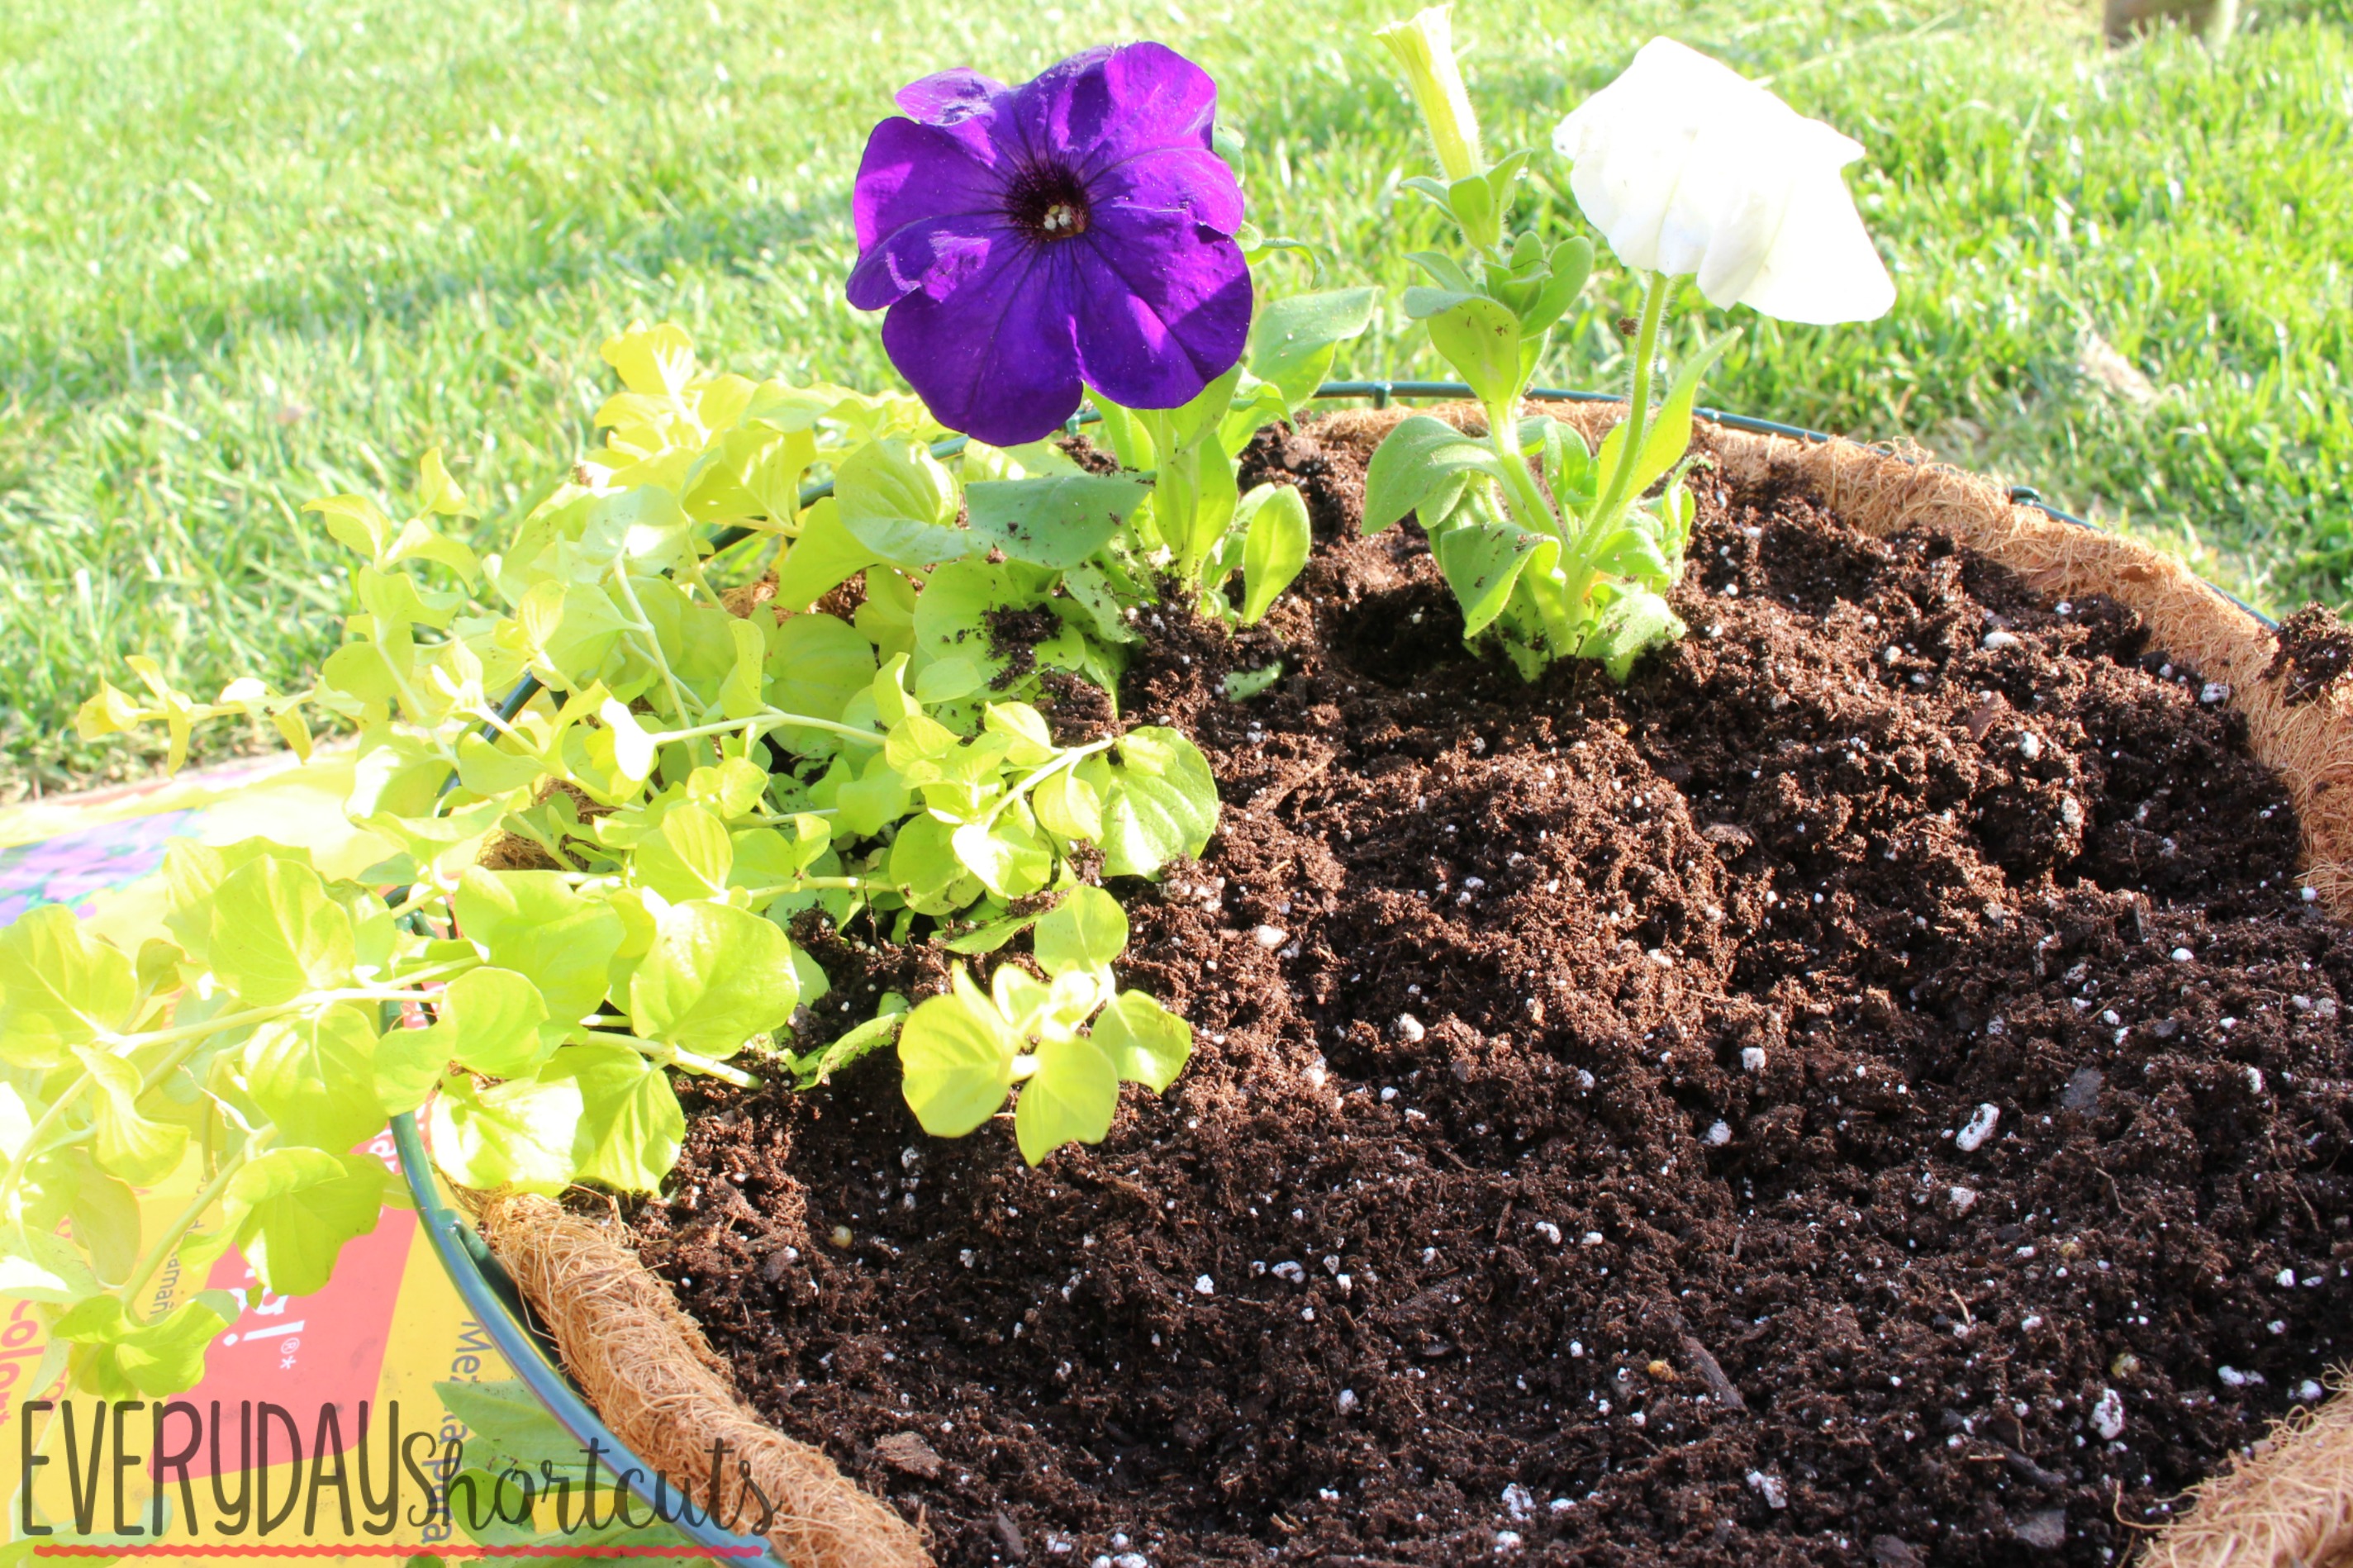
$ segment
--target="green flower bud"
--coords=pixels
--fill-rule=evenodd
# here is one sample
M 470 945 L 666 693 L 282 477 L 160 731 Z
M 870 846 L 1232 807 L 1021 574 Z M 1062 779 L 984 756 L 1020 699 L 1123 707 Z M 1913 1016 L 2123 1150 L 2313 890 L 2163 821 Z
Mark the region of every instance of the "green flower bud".
M 1428 127 L 1445 177 L 1452 183 L 1483 172 L 1477 123 L 1454 58 L 1451 31 L 1451 5 L 1427 8 L 1408 22 L 1391 23 L 1374 33 L 1404 67 L 1412 91 Z

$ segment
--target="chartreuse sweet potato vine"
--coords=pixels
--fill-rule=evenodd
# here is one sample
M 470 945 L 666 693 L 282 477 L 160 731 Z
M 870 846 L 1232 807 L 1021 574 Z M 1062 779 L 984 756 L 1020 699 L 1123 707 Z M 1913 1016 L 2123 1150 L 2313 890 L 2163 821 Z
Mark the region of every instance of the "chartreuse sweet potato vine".
M 302 690 L 239 681 L 209 704 L 177 692 L 148 664 L 135 693 L 105 683 L 80 715 L 90 734 L 163 724 L 177 757 L 192 724 L 222 715 L 267 716 L 301 751 L 318 720 L 358 731 L 350 819 L 398 848 L 355 879 L 329 879 L 304 851 L 257 839 L 222 849 L 176 842 L 166 856 L 167 936 L 122 953 L 53 906 L 0 933 L 0 1287 L 44 1303 L 85 1387 L 158 1395 L 190 1386 L 234 1302 L 206 1293 L 155 1320 L 145 1310 L 159 1268 L 241 1245 L 268 1289 L 308 1292 L 397 1193 L 380 1161 L 353 1152 L 397 1112 L 421 1110 L 444 1170 L 471 1187 L 655 1189 L 671 1168 L 684 1131 L 672 1073 L 748 1086 L 777 1074 L 806 1089 L 898 1035 L 909 1102 L 933 1132 L 968 1132 L 1025 1083 L 1015 1124 L 1025 1158 L 1105 1134 L 1122 1079 L 1165 1089 L 1190 1053 L 1189 1027 L 1111 977 L 1126 932 L 1116 901 L 1079 879 L 1078 851 L 1107 879 L 1147 876 L 1204 848 L 1219 819 L 1214 781 L 1190 741 L 1151 724 L 1065 746 L 1028 699 L 1057 670 L 1115 688 L 1144 570 L 1123 572 L 1121 529 L 1145 483 L 1079 473 L 1052 446 L 934 455 L 944 433 L 915 399 L 750 380 L 702 369 L 681 331 L 637 328 L 605 346 L 623 386 L 599 414 L 606 441 L 487 558 L 450 531 L 466 501 L 433 457 L 406 517 L 353 495 L 312 506 L 359 559 L 346 640 Z M 788 931 L 806 911 L 979 956 L 1028 931 L 1042 981 L 1011 962 L 913 1010 L 898 996 L 836 1040 L 804 1048 L 794 1027 L 828 983 Z M 132 1192 L 195 1161 L 199 1191 L 170 1226 L 142 1230 Z M 752 575 L 772 566 L 776 601 L 732 614 L 714 579 Z M 1018 664 L 1001 637 L 1000 610 L 1024 610 L 1030 644 Z M 846 617 L 812 602 L 854 577 L 863 598 Z M 526 675 L 544 689 L 517 711 L 500 701 Z M 749 531 L 714 558 L 712 530 Z

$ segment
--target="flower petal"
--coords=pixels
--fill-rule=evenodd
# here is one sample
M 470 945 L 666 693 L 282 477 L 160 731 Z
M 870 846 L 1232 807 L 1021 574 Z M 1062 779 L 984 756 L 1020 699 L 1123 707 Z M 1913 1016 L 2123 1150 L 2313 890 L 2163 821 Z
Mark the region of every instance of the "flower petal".
M 1008 121 L 1032 155 L 1064 162 L 1083 178 L 1111 164 L 1148 153 L 1179 147 L 1209 150 L 1217 100 L 1215 81 L 1201 68 L 1163 44 L 1142 42 L 1113 49 L 1093 49 L 1060 63 L 1014 92 L 1007 107 Z
M 911 291 L 891 307 L 881 335 L 892 361 L 940 423 L 994 446 L 1014 446 L 1048 437 L 1077 409 L 1082 392 L 1072 333 L 1071 300 L 1075 291 L 1066 245 L 1039 246 L 1003 233 L 991 241 L 986 257 L 944 299 Z
M 1210 152 L 1196 147 L 1176 147 L 1142 153 L 1100 169 L 1089 178 L 1086 187 L 1092 209 L 1099 212 L 1114 205 L 1190 216 L 1195 222 L 1229 237 L 1240 227 L 1244 216 L 1244 196 L 1230 167 Z
M 1854 320 L 1882 313 L 1892 300 L 1892 284 L 1862 229 L 1837 171 L 1864 153 L 1860 144 L 1796 110 L 1725 66 L 1668 38 L 1645 44 L 1625 72 L 1565 118 L 1553 137 L 1556 149 L 1572 160 L 1571 188 L 1580 206 L 1630 268 L 1694 276 L 1704 294 L 1721 307 L 1744 302 L 1767 314 L 1798 321 Z
M 1013 90 L 1008 86 L 963 68 L 919 79 L 894 94 L 894 100 L 906 113 L 920 122 L 938 126 L 951 125 L 987 111 Z
M 1077 258 L 1076 348 L 1086 383 L 1129 409 L 1162 409 L 1180 406 L 1239 361 L 1246 341 L 1252 310 L 1252 285 L 1239 246 L 1182 215 L 1115 205 L 1097 210 L 1086 235 L 1068 247 Z
M 846 294 L 853 308 L 871 310 L 891 306 L 908 294 L 920 291 L 936 300 L 944 299 L 986 261 L 1002 221 L 961 216 L 945 219 L 923 221 L 904 226 L 860 258 L 847 280 Z
M 1002 221 L 1003 179 L 983 156 L 957 132 L 894 116 L 881 122 L 871 134 L 854 186 L 852 210 L 860 259 L 848 286 L 851 304 L 860 309 L 880 309 L 923 284 L 944 252 L 937 239 L 941 233 L 984 232 Z
M 1864 228 L 1854 202 L 1837 169 L 1817 167 L 1794 184 L 1779 229 L 1768 249 L 1762 269 L 1738 300 L 1764 314 L 1794 323 L 1822 324 L 1873 320 L 1886 313 L 1896 298 L 1893 279 Z

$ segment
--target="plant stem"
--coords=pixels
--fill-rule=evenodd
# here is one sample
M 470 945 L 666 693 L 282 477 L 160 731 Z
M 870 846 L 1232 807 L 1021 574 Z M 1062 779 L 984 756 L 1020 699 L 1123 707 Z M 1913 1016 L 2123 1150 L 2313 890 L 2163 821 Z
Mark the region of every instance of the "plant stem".
M 681 689 L 660 649 L 659 638 L 636 594 L 625 564 L 616 564 L 613 575 L 637 623 L 636 628 L 645 638 L 647 654 L 660 674 L 679 721 L 683 726 L 691 721 Z
M 1639 324 L 1626 433 L 1605 492 L 1587 523 L 1586 537 L 1597 537 L 1632 498 L 1627 493 L 1648 435 L 1650 422 L 1649 397 L 1659 332 L 1671 279 L 1666 273 L 1652 274 Z
M 846 890 L 865 892 L 876 885 L 888 889 L 892 884 L 876 882 L 872 879 L 849 877 L 801 877 L 791 882 L 745 890 L 748 898 L 758 899 L 811 890 Z
M 1563 537 L 1563 526 L 1533 481 L 1525 454 L 1518 449 L 1517 419 L 1510 405 L 1489 405 L 1485 411 L 1490 429 L 1490 440 L 1502 465 L 1508 508 L 1523 527 Z
M 310 993 L 283 1004 L 241 1011 L 165 1029 L 132 1034 L 101 1036 L 100 1042 L 118 1056 L 155 1045 L 179 1046 L 145 1072 L 133 1100 L 148 1094 L 211 1037 L 233 1029 L 257 1025 L 307 1008 L 345 1001 L 408 1001 L 418 994 L 405 987 L 356 988 Z M 85 1068 L 36 1120 L 0 1178 L 0 1201 L 11 1219 L 20 1217 L 18 1195 L 23 1177 L 32 1160 L 63 1144 L 47 1144 L 45 1138 L 95 1079 Z M 476 965 L 464 961 L 452 961 L 402 977 L 405 982 L 422 982 Z
M 143 1254 L 118 1294 L 127 1310 L 136 1321 L 144 1321 L 136 1310 L 135 1300 L 188 1232 L 222 1193 L 232 1178 L 272 1136 L 273 1129 L 264 1129 L 222 1162 L 215 1174 L 159 1236 L 155 1243 Z
M 982 823 L 984 828 L 992 826 L 999 815 L 1015 800 L 1024 795 L 1047 778 L 1075 764 L 1086 756 L 1108 749 L 1113 742 L 1113 738 L 1107 738 L 1064 752 L 1048 763 L 1043 764 L 1018 782 L 993 805 Z
M 785 712 L 772 708 L 764 708 L 760 713 L 743 719 L 729 720 L 681 730 L 653 731 L 650 738 L 658 744 L 724 733 L 754 726 L 800 727 L 818 730 L 875 746 L 885 744 L 886 737 L 869 730 L 861 730 L 839 722 Z
M 645 1040 L 631 1035 L 613 1033 L 595 1033 L 590 1037 L 595 1042 L 627 1045 L 661 1067 L 679 1068 L 701 1076 L 708 1076 L 744 1089 L 758 1089 L 760 1079 L 722 1061 L 666 1044 Z

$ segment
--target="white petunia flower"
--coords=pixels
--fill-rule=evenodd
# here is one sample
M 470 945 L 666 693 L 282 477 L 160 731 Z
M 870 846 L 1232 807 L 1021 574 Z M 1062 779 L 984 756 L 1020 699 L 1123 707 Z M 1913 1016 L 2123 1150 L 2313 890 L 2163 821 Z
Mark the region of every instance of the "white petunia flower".
M 1661 37 L 1644 46 L 1626 71 L 1565 118 L 1553 135 L 1554 149 L 1572 162 L 1571 187 L 1576 199 L 1625 265 L 1640 270 L 1694 276 L 1703 293 L 1720 309 L 1743 304 L 1780 320 L 1818 324 L 1876 319 L 1894 303 L 1894 283 L 1863 227 L 1839 171 L 1864 153 L 1862 145 L 1821 122 L 1801 116 L 1772 93 L 1684 45 Z

